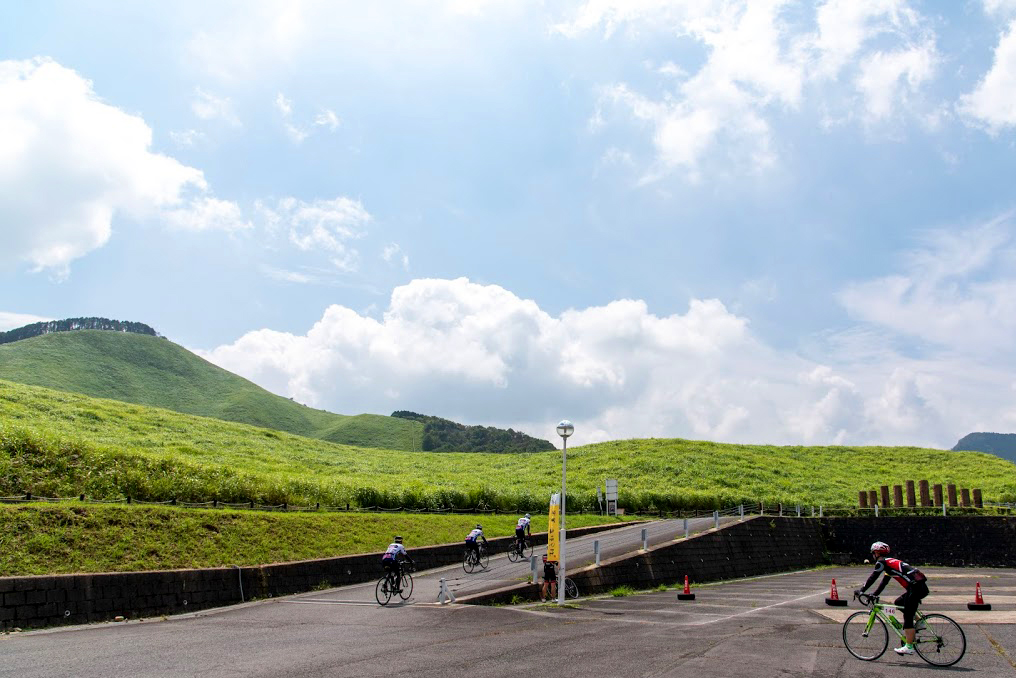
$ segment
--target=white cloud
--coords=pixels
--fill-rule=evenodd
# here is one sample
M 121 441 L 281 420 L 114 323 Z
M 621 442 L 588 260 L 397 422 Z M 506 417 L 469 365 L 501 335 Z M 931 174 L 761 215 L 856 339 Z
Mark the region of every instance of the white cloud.
M 1005 215 L 984 225 L 952 231 L 933 231 L 923 247 L 909 254 L 904 271 L 881 278 L 849 285 L 840 295 L 841 301 L 855 319 L 887 329 L 900 336 L 911 338 L 946 349 L 985 357 L 1010 353 L 1016 336 L 1016 276 L 1011 265 L 1016 261 L 1016 241 L 1010 215 Z
M 188 231 L 196 231 L 219 230 L 231 232 L 246 230 L 252 228 L 251 222 L 243 218 L 242 209 L 234 202 L 208 197 L 202 197 L 194 200 L 185 207 L 167 211 L 164 215 L 164 219 L 169 226 L 176 229 Z
M 204 72 L 226 81 L 255 77 L 272 68 L 288 66 L 303 45 L 309 28 L 304 15 L 306 3 L 294 0 L 268 0 L 256 3 L 235 3 L 225 2 L 209 8 L 209 14 L 223 13 L 219 21 L 209 17 L 203 24 L 214 26 L 209 30 L 199 32 L 186 44 L 186 52 L 194 63 Z
M 607 39 L 626 26 L 635 40 L 645 32 L 671 32 L 675 46 L 693 41 L 705 50 L 707 58 L 697 71 L 688 75 L 672 64 L 658 70 L 660 94 L 647 95 L 624 81 L 603 88 L 603 99 L 618 105 L 630 116 L 649 125 L 659 167 L 649 179 L 678 167 L 698 179 L 703 163 L 716 154 L 722 159 L 721 166 L 757 171 L 769 167 L 778 159 L 769 121 L 777 112 L 797 110 L 808 98 L 832 97 L 840 110 L 862 108 L 868 121 L 888 118 L 903 109 L 920 108 L 918 94 L 931 78 L 938 58 L 934 34 L 904 0 L 879 0 L 862 4 L 848 0 L 831 0 L 814 9 L 814 16 L 786 0 L 755 2 L 716 0 L 710 2 L 646 0 L 590 0 L 576 12 L 572 20 L 556 26 L 560 33 L 574 39 L 601 26 Z M 850 73 L 862 97 L 844 96 L 841 81 Z M 589 126 L 594 132 L 604 126 L 602 100 Z
M 961 97 L 959 108 L 961 112 L 971 117 L 974 121 L 984 125 L 994 134 L 1004 128 L 1016 126 L 1016 20 L 1013 20 L 1000 38 L 994 54 L 994 61 L 991 69 L 978 84 L 972 92 Z
M 332 200 L 319 200 L 309 203 L 290 197 L 279 199 L 276 205 L 271 207 L 262 202 L 256 203 L 256 209 L 265 221 L 270 232 L 281 233 L 300 250 L 307 252 L 324 252 L 339 271 L 352 271 L 357 269 L 359 254 L 349 243 L 363 236 L 365 227 L 371 222 L 371 216 L 360 202 L 346 197 L 339 197 Z
M 70 262 L 105 244 L 111 236 L 113 215 L 122 214 L 132 217 L 158 216 L 159 211 L 184 206 L 186 192 L 207 189 L 201 172 L 174 159 L 151 151 L 152 132 L 142 119 L 102 101 L 92 89 L 92 84 L 75 72 L 47 59 L 0 62 L 0 193 L 0 212 L 3 216 L 4 247 L 0 248 L 0 265 L 28 264 L 35 270 L 50 270 L 57 278 L 68 275 Z
M 202 355 L 274 391 L 336 412 L 389 412 L 396 409 L 423 411 L 470 423 L 509 426 L 554 440 L 553 423 L 565 415 L 580 424 L 583 442 L 630 437 L 671 436 L 739 442 L 794 444 L 914 444 L 947 448 L 971 430 L 999 430 L 1016 420 L 1011 373 L 1016 369 L 1016 232 L 1009 215 L 973 228 L 930 232 L 921 247 L 905 256 L 900 272 L 847 286 L 840 298 L 859 325 L 825 337 L 805 355 L 768 346 L 752 334 L 749 321 L 717 300 L 692 300 L 685 312 L 662 316 L 652 313 L 642 300 L 622 300 L 553 315 L 500 287 L 457 280 L 418 279 L 395 289 L 383 314 L 370 316 L 333 304 L 305 335 L 259 330 Z
M 202 141 L 206 138 L 203 132 L 192 129 L 178 131 L 170 131 L 170 138 L 176 146 L 185 147 L 191 147 Z
M 191 103 L 192 112 L 199 118 L 203 120 L 221 120 L 232 126 L 240 126 L 241 122 L 234 112 L 230 97 L 219 97 L 205 91 L 200 88 L 196 88 L 194 98 Z
M 325 127 L 329 129 L 329 131 L 335 131 L 341 123 L 337 115 L 331 109 L 323 109 L 315 118 L 314 125 L 320 127 Z
M 383 248 L 381 256 L 386 263 L 398 263 L 405 271 L 409 270 L 409 256 L 403 252 L 398 244 L 392 243 Z
M 51 318 L 27 314 L 0 311 L 0 332 L 6 331 L 39 322 L 45 322 L 51 320 Z
M 925 44 L 908 49 L 891 52 L 876 52 L 867 57 L 860 67 L 861 72 L 857 79 L 857 87 L 865 95 L 867 117 L 872 120 L 879 120 L 891 117 L 897 105 L 906 101 L 907 97 L 920 91 L 921 86 L 933 77 L 936 58 L 936 51 L 933 44 Z
M 276 108 L 282 116 L 284 129 L 292 141 L 297 144 L 301 143 L 312 134 L 313 129 L 298 126 L 292 121 L 293 113 L 293 102 L 280 92 L 278 93 L 274 102 Z M 313 119 L 312 128 L 326 128 L 333 133 L 341 123 L 336 115 L 331 109 L 324 109 Z

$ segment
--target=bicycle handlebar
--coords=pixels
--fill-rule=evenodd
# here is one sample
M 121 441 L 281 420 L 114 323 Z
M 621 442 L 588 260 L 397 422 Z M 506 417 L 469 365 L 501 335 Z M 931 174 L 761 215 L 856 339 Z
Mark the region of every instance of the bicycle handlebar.
M 855 592 L 853 597 L 860 602 L 863 606 L 868 607 L 879 602 L 879 596 L 868 594 Z

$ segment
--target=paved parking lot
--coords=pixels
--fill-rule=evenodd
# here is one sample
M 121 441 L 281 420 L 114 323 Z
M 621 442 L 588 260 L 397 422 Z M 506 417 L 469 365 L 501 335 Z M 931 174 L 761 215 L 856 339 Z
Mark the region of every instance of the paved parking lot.
M 539 606 L 490 607 L 434 605 L 430 596 L 383 608 L 366 603 L 348 589 L 335 589 L 151 623 L 107 624 L 74 629 L 0 636 L 0 676 L 387 676 L 405 672 L 417 676 L 687 676 L 697 678 L 754 676 L 928 676 L 930 671 L 945 671 L 951 675 L 1016 676 L 1016 570 L 927 568 L 932 594 L 925 607 L 952 615 L 963 624 L 969 642 L 966 657 L 951 669 L 935 669 L 916 657 L 900 658 L 890 652 L 874 663 L 851 658 L 841 643 L 840 608 L 827 608 L 823 602 L 833 576 L 844 594 L 867 576 L 865 568 L 830 568 L 695 587 L 696 602 L 678 602 L 674 591 L 579 600 L 574 607 Z M 975 615 L 964 608 L 978 580 L 994 610 Z

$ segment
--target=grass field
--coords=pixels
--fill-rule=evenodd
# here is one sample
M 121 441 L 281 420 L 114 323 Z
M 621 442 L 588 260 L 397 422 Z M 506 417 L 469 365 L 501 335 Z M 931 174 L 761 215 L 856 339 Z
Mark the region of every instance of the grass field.
M 367 447 L 410 450 L 419 448 L 423 430 L 422 423 L 375 414 L 348 416 L 311 408 L 273 394 L 247 380 L 218 367 L 166 339 L 145 335 L 97 330 L 82 330 L 48 334 L 0 346 L 0 379 L 167 409 L 179 412 L 250 424 L 328 441 Z
M 407 549 L 460 541 L 479 520 L 489 538 L 512 535 L 517 516 L 465 515 L 290 513 L 156 507 L 87 505 L 68 502 L 48 505 L 0 505 L 0 576 L 126 571 L 261 564 L 382 551 L 397 533 L 405 538 Z M 569 515 L 569 528 L 609 523 L 618 520 L 594 515 Z M 532 531 L 546 531 L 546 512 L 533 515 Z
M 560 482 L 560 451 L 530 454 L 430 453 L 356 448 L 218 420 L 0 381 L 0 495 L 76 496 L 86 492 L 90 497 L 238 501 L 395 507 L 477 507 L 542 511 Z M 631 511 L 646 509 L 709 508 L 756 501 L 810 504 L 854 504 L 858 490 L 922 479 L 983 490 L 986 500 L 1016 501 L 1016 464 L 982 453 L 895 447 L 789 447 L 729 444 L 650 438 L 569 447 L 569 506 L 594 508 L 597 486 L 607 478 L 618 478 L 621 506 Z

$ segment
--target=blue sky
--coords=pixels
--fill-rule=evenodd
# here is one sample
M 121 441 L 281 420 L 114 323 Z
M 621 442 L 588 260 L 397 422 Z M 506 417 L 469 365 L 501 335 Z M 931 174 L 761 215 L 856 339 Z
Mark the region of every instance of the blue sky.
M 94 315 L 142 321 L 205 357 L 282 395 L 343 414 L 411 409 L 470 423 L 511 426 L 549 439 L 562 416 L 576 421 L 576 442 L 654 436 L 785 444 L 908 444 L 949 447 L 970 430 L 1016 431 L 1016 1 L 856 2 L 597 0 L 551 3 L 448 0 L 442 2 L 364 3 L 302 2 L 141 4 L 7 3 L 0 14 L 0 330 L 42 318 Z

